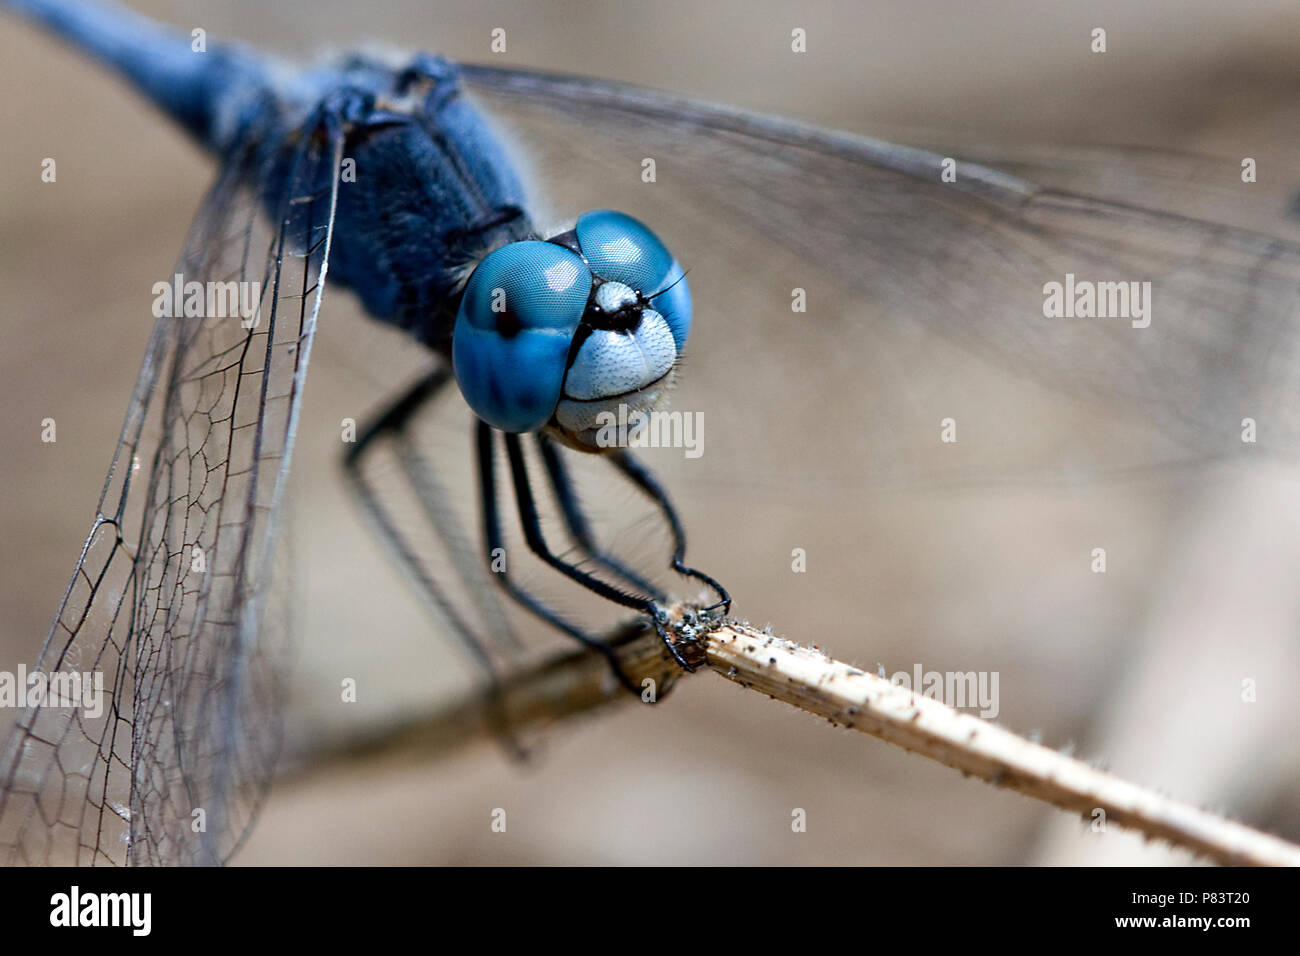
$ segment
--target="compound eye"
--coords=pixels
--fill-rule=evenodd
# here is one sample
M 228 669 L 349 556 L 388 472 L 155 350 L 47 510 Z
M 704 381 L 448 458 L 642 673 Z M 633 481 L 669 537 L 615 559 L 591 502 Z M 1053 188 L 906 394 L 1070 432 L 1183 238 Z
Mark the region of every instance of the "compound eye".
M 592 274 L 580 257 L 554 243 L 528 240 L 508 244 L 487 256 L 469 279 L 459 309 L 453 333 L 453 368 L 461 392 L 476 415 L 499 430 L 518 433 L 537 429 L 548 421 L 560 398 L 570 346 L 591 292 Z
M 603 280 L 624 283 L 649 301 L 649 307 L 659 313 L 668 322 L 678 353 L 682 350 L 690 329 L 692 308 L 690 292 L 680 265 L 656 235 L 641 222 L 628 215 L 610 210 L 598 210 L 585 213 L 578 219 L 575 230 L 581 250 L 593 273 Z

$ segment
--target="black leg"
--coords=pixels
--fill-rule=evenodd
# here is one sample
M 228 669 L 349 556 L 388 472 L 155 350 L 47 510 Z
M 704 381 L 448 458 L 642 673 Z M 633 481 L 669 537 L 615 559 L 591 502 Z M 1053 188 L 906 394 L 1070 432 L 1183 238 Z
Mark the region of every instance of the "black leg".
M 622 450 L 611 453 L 610 458 L 615 467 L 624 474 L 639 487 L 658 505 L 670 528 L 673 537 L 674 549 L 671 563 L 674 570 L 681 574 L 701 581 L 710 587 L 718 596 L 718 600 L 713 604 L 701 609 L 700 613 L 708 615 L 716 612 L 723 616 L 729 612 L 731 601 L 729 594 L 721 584 L 710 576 L 684 564 L 686 546 L 685 535 L 680 520 L 665 491 L 652 472 Z
M 667 629 L 669 613 L 651 597 L 638 596 L 619 589 L 565 561 L 550 551 L 545 542 L 532 493 L 525 459 L 518 435 L 506 434 L 504 438 L 512 473 L 520 522 L 529 548 L 543 562 L 598 595 L 616 603 L 648 615 L 660 636 L 680 666 L 692 672 L 696 665 L 688 662 Z M 684 538 L 679 524 L 674 527 L 675 553 L 684 552 Z M 673 565 L 685 568 L 676 557 Z M 675 522 L 675 515 L 668 511 Z
M 488 586 L 481 572 L 481 557 L 459 532 L 458 509 L 452 509 L 426 460 L 406 430 L 419 411 L 437 398 L 452 377 L 449 369 L 441 366 L 411 387 L 368 425 L 348 452 L 345 463 L 352 490 L 384 540 L 447 621 L 488 678 L 492 699 L 500 705 L 498 668 L 489 647 L 516 643 L 498 603 L 478 589 Z M 543 436 L 537 436 L 542 461 L 569 534 L 586 559 L 621 578 L 630 588 L 618 588 L 553 553 L 545 542 L 520 437 L 507 434 L 504 438 L 521 528 L 530 551 L 548 566 L 605 599 L 649 616 L 679 665 L 688 670 L 694 669 L 668 631 L 669 620 L 663 592 L 598 546 L 556 446 Z M 361 465 L 381 437 L 392 441 L 402 471 L 478 607 L 479 621 L 466 620 L 446 592 L 447 582 L 432 579 L 409 542 L 409 532 L 389 514 L 366 479 Z M 680 574 L 705 582 L 717 592 L 719 600 L 702 612 L 706 614 L 730 607 L 728 594 L 713 578 L 684 565 L 685 539 L 681 524 L 664 491 L 652 474 L 621 451 L 611 455 L 617 468 L 657 504 L 671 531 L 673 543 L 672 567 Z M 540 619 L 602 654 L 623 686 L 635 693 L 641 693 L 620 667 L 615 650 L 603 638 L 573 624 L 502 571 L 490 576 L 518 603 Z M 480 422 L 475 428 L 484 537 L 489 568 L 495 550 L 503 547 L 491 428 Z M 515 746 L 504 726 L 504 709 L 497 710 L 501 733 L 508 746 Z
M 361 466 L 366 454 L 372 451 L 378 438 L 387 434 L 400 436 L 408 422 L 426 403 L 434 399 L 452 377 L 446 367 L 439 367 L 404 393 L 367 426 L 345 455 L 345 470 L 351 489 L 366 513 L 375 523 L 380 537 L 397 555 L 402 566 L 415 576 L 418 585 L 448 619 L 454 629 L 487 672 L 493 671 L 490 655 L 469 625 L 447 598 L 439 584 L 426 574 L 403 534 L 380 503 L 362 473 Z
M 472 550 L 459 532 L 439 485 L 407 434 L 406 427 L 426 404 L 435 400 L 452 376 L 448 368 L 439 367 L 406 391 L 365 428 L 345 456 L 345 471 L 351 490 L 386 545 L 394 552 L 400 566 L 413 576 L 418 587 L 444 617 L 487 679 L 491 716 L 504 747 L 515 756 L 525 756 L 523 749 L 510 733 L 501 700 L 498 667 L 489 648 L 489 641 L 460 613 L 445 591 L 446 583 L 432 579 L 415 553 L 407 536 L 378 499 L 363 473 L 362 464 L 383 436 L 394 441 L 404 476 L 411 483 L 426 515 L 446 547 L 468 591 L 474 595 L 483 622 L 492 629 L 489 635 L 497 645 L 512 649 L 518 646 L 503 613 L 486 589 L 486 582 L 477 588 L 468 576 L 480 567 Z
M 630 691 L 639 695 L 641 691 L 622 670 L 614 650 L 606 641 L 585 631 L 568 621 L 532 593 L 518 586 L 510 576 L 508 555 L 504 569 L 494 572 L 499 583 L 511 597 L 536 616 L 604 656 L 621 684 Z M 480 481 L 480 501 L 483 520 L 486 555 L 490 563 L 498 549 L 504 549 L 497 498 L 492 428 L 480 420 L 476 426 L 476 440 Z
M 659 603 L 665 602 L 668 598 L 659 588 L 612 555 L 597 546 L 589 524 L 578 500 L 568 471 L 554 442 L 543 434 L 538 433 L 537 440 L 543 462 L 569 532 L 577 546 L 590 560 L 614 574 L 619 575 Z
M 548 565 L 601 597 L 634 610 L 653 615 L 656 604 L 652 598 L 636 596 L 614 586 L 581 569 L 551 552 L 545 541 L 533 496 L 522 446 L 518 435 L 506 434 L 504 438 L 512 474 L 519 517 L 527 544 L 534 555 Z

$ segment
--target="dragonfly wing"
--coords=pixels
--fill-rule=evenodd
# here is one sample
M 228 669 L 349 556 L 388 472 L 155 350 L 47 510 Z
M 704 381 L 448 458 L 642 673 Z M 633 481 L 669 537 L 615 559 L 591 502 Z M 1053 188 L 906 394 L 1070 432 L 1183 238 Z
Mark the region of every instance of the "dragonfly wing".
M 264 608 L 273 598 L 272 551 L 328 259 L 342 135 L 327 118 L 298 148 L 277 200 L 267 200 L 262 177 L 268 167 L 256 134 L 228 161 L 196 220 L 177 269 L 187 290 L 172 316 L 157 321 L 90 536 L 36 667 L 43 674 L 99 673 L 105 686 L 99 706 L 89 696 L 77 705 L 28 707 L 0 753 L 0 855 L 16 863 L 159 864 L 224 862 L 237 846 L 264 796 L 279 749 L 280 636 L 261 624 Z M 200 298 L 185 310 L 192 281 L 200 283 Z M 244 303 L 229 314 L 231 282 Z M 267 203 L 283 210 L 277 221 L 267 222 Z M 162 391 L 161 407 L 149 408 L 155 389 Z
M 1126 460 L 1112 448 L 1091 458 L 1111 468 L 1202 461 L 1240 453 L 1243 417 L 1260 421 L 1258 449 L 1289 455 L 1300 429 L 1300 409 L 1291 398 L 1300 379 L 1296 310 L 1300 300 L 1300 246 L 1277 204 L 1257 203 L 1235 162 L 1222 164 L 1216 194 L 1204 180 L 1188 186 L 1186 167 L 1154 153 L 1095 150 L 1020 159 L 1016 176 L 964 161 L 963 154 L 931 152 L 601 81 L 469 66 L 465 76 L 485 104 L 541 162 L 566 171 L 546 183 L 574 202 L 620 203 L 654 223 L 690 270 L 703 334 L 712 322 L 727 328 L 721 348 L 689 346 L 686 354 L 734 360 L 758 386 L 747 398 L 760 403 L 769 382 L 785 417 L 806 412 L 838 445 L 808 460 L 844 460 L 845 445 L 866 438 L 858 479 L 911 479 L 937 434 L 941 408 L 959 409 L 988 436 L 1001 420 L 1006 432 L 985 444 L 985 459 L 963 462 L 964 474 L 990 475 L 1012 462 L 1034 473 L 1040 460 L 1013 447 L 1016 435 L 1030 434 L 1034 388 L 1065 395 L 1068 404 L 1103 406 Z M 1047 287 L 1073 280 L 1123 284 L 1137 296 L 1149 282 L 1148 317 L 1050 317 Z M 1030 384 L 1022 394 L 997 407 L 966 374 L 974 362 Z M 862 401 L 841 418 L 818 384 L 841 373 L 861 380 Z M 795 287 L 808 293 L 808 313 L 791 313 Z M 711 293 L 712 271 L 730 269 L 727 288 Z M 1191 217 L 1187 210 L 1211 216 L 1230 211 L 1231 226 Z M 780 382 L 815 369 L 814 381 L 785 389 Z M 745 447 L 776 446 L 756 430 Z M 920 370 L 930 376 L 932 397 L 919 394 Z M 769 465 L 777 472 L 791 467 L 775 450 Z M 1095 429 L 1077 429 L 1075 443 L 1098 438 Z M 646 159 L 657 160 L 657 177 L 644 177 Z M 1115 194 L 1107 199 L 1077 191 L 1079 186 Z M 956 158 L 954 182 L 945 177 L 948 156 Z

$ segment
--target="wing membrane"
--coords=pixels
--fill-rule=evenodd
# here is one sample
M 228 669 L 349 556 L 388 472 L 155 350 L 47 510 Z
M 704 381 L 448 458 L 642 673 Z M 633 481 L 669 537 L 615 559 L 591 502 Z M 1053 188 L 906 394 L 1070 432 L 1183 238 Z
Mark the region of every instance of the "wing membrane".
M 1257 202 L 1234 163 L 1216 166 L 1131 151 L 1080 150 L 1069 158 L 1000 153 L 1022 176 L 963 162 L 963 153 L 930 152 L 600 81 L 466 66 L 471 85 L 539 159 L 542 170 L 563 169 L 560 201 L 620 205 L 656 224 L 692 272 L 701 341 L 688 349 L 687 361 L 724 361 L 730 382 L 739 367 L 754 385 L 736 416 L 712 432 L 744 437 L 746 459 L 767 474 L 796 476 L 799 462 L 842 461 L 858 483 L 979 478 L 1112 471 L 1231 458 L 1242 453 L 1242 419 L 1255 418 L 1261 431 L 1251 451 L 1291 456 L 1300 425 L 1296 311 L 1300 303 L 1300 248 L 1274 202 Z M 1137 329 L 1128 318 L 1047 318 L 1044 285 L 1068 277 L 1101 283 L 1151 283 L 1151 325 Z M 1063 396 L 1056 420 L 1088 410 L 1091 424 L 1071 423 L 1069 455 L 1044 436 L 1042 393 Z M 951 413 L 987 439 L 935 458 L 939 420 Z M 809 447 L 794 462 L 769 435 L 775 419 L 817 423 L 817 434 L 798 436 Z M 807 315 L 791 314 L 790 293 L 805 288 L 810 304 Z M 842 385 L 855 379 L 863 402 L 845 405 Z M 657 182 L 640 179 L 645 157 L 658 160 Z M 1179 209 L 1230 218 L 1231 227 L 1181 214 Z M 956 182 L 944 182 L 944 158 L 957 157 Z M 688 374 L 686 396 L 709 369 Z M 725 406 L 710 400 L 698 403 L 720 417 Z M 1106 189 L 1106 199 L 1073 190 Z
M 279 747 L 278 720 L 283 635 L 262 618 L 272 592 L 274 535 L 325 275 L 342 138 L 332 123 L 322 120 L 288 166 L 290 179 L 267 190 L 261 178 L 269 163 L 257 134 L 230 160 L 204 204 L 177 269 L 185 282 L 201 282 L 207 312 L 209 284 L 235 282 L 257 309 L 247 318 L 218 307 L 212 313 L 160 318 L 153 333 L 91 533 L 36 667 L 42 673 L 98 672 L 105 685 L 101 711 L 90 702 L 35 705 L 24 712 L 0 755 L 0 855 L 16 863 L 214 863 L 226 860 L 250 824 L 269 782 Z M 145 460 L 150 399 L 159 385 L 162 392 L 157 445 Z M 281 211 L 269 224 L 266 207 Z

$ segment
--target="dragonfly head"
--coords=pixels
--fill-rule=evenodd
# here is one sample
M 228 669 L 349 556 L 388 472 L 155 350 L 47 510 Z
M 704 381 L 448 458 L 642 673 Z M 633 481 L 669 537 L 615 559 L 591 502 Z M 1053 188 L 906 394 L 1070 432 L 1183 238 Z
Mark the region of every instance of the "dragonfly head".
M 594 452 L 624 445 L 647 415 L 665 402 L 691 322 L 691 297 L 682 269 L 664 245 L 644 224 L 622 213 L 604 210 L 585 213 L 571 230 L 548 240 L 515 241 L 492 252 L 480 263 L 467 282 L 455 324 L 452 343 L 453 365 L 460 390 L 476 415 L 499 430 L 517 433 L 546 428 L 571 447 Z

